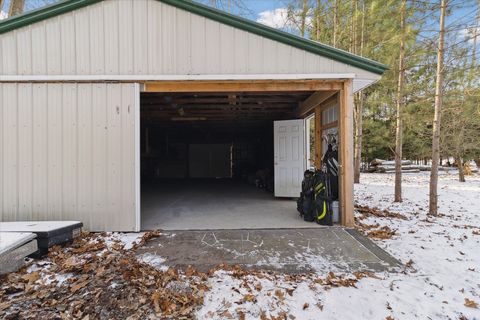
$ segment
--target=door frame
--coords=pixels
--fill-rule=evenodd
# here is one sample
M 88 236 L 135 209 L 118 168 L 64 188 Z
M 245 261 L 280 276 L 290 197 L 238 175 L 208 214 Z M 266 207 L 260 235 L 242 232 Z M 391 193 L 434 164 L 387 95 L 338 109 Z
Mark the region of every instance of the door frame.
M 134 107 L 133 105 L 134 112 L 135 124 L 134 129 L 135 141 L 134 145 L 135 153 L 135 164 L 134 166 L 135 174 L 135 231 L 138 232 L 141 230 L 141 143 L 140 130 L 141 126 L 140 115 L 140 93 L 143 86 L 139 83 L 135 83 L 134 88 Z
M 298 91 L 311 90 L 315 91 L 328 90 L 334 90 L 338 92 L 339 112 L 339 122 L 340 148 L 339 152 L 340 168 L 339 190 L 340 196 L 341 220 L 343 226 L 352 227 L 354 223 L 353 202 L 353 109 L 354 74 L 330 74 L 312 76 L 298 75 L 292 76 L 276 75 L 256 75 L 250 76 L 246 75 L 211 77 L 200 75 L 196 77 L 187 76 L 163 77 L 143 77 L 135 86 L 135 173 L 135 208 L 136 230 L 141 230 L 141 223 L 140 138 L 140 92 L 226 92 L 234 90 L 241 91 Z M 317 115 L 321 105 L 309 109 Z M 323 103 L 328 101 L 323 96 Z M 299 119 L 306 119 L 303 114 Z M 315 125 L 318 123 L 316 116 Z M 316 126 L 315 131 L 319 130 Z

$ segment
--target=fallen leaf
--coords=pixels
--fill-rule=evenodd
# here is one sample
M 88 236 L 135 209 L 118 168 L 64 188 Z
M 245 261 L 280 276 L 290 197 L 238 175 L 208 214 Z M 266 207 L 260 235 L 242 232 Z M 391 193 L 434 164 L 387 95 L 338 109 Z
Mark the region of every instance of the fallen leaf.
M 284 294 L 280 289 L 276 289 L 275 292 L 275 296 L 281 301 L 283 301 L 285 298 Z
M 22 279 L 28 281 L 29 284 L 33 283 L 39 279 L 40 277 L 39 271 L 35 271 L 35 272 L 30 273 L 22 276 Z
M 472 308 L 476 308 L 474 309 L 478 308 L 478 303 L 477 303 L 474 301 L 467 298 L 465 298 L 465 303 L 463 304 L 467 307 Z
M 83 288 L 91 281 L 89 280 L 84 280 L 86 281 L 78 282 L 71 286 L 70 290 L 73 294 L 74 293 Z

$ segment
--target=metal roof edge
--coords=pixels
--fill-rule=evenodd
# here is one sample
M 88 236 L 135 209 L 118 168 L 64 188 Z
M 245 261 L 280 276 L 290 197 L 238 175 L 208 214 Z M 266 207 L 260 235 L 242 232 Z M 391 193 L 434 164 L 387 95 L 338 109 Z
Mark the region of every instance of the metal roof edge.
M 387 66 L 378 62 L 352 54 L 346 51 L 313 41 L 279 30 L 264 25 L 250 20 L 227 13 L 190 0 L 156 0 L 221 23 L 259 35 L 303 50 L 363 69 L 376 74 L 383 74 L 388 68 Z M 65 13 L 96 3 L 104 0 L 67 0 L 62 2 L 51 5 L 13 17 L 4 20 L 0 22 L 0 34 L 1 34 Z
M 1 34 L 44 20 L 53 17 L 99 2 L 104 0 L 67 0 L 47 6 L 15 16 L 0 21 L 0 34 Z

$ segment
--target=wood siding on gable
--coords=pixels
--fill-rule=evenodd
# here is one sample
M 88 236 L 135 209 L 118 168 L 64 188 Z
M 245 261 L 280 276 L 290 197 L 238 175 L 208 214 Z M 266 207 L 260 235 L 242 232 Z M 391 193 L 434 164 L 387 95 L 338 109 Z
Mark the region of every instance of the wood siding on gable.
M 360 79 L 379 79 L 376 74 L 293 47 L 199 16 L 154 0 L 107 0 L 0 35 L 0 74 L 5 75 L 192 75 L 199 74 L 212 75 L 235 74 L 292 74 L 355 73 Z
M 88 230 L 99 231 L 107 230 L 134 231 L 136 227 L 135 212 L 135 84 L 51 84 L 37 83 L 33 84 L 0 84 L 0 221 L 39 220 L 80 220 Z

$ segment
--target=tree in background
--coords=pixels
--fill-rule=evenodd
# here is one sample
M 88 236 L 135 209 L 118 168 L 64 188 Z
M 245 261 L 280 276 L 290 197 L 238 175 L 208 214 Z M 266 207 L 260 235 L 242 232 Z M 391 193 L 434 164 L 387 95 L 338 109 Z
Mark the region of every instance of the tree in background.
M 443 98 L 443 78 L 444 72 L 443 68 L 445 29 L 445 19 L 447 7 L 447 0 L 441 0 L 440 13 L 440 23 L 439 38 L 437 56 L 436 87 L 435 85 L 435 106 L 433 126 L 432 149 L 432 162 L 430 180 L 429 205 L 429 214 L 434 215 L 438 215 L 438 170 L 440 154 L 440 136 L 441 114 Z
M 400 32 L 401 34 L 400 39 L 399 64 L 397 93 L 396 110 L 396 132 L 395 155 L 395 183 L 394 202 L 402 202 L 402 165 L 403 133 L 403 119 L 404 99 L 403 94 L 405 74 L 405 48 L 406 26 L 406 0 L 402 0 L 400 19 Z
M 10 17 L 21 14 L 25 12 L 40 8 L 60 1 L 62 0 L 4 0 L 0 0 L 0 11 L 7 13 L 8 17 Z
M 24 12 L 25 2 L 25 0 L 10 0 L 10 3 L 8 15 L 11 16 L 9 17 L 14 16 L 20 14 Z

